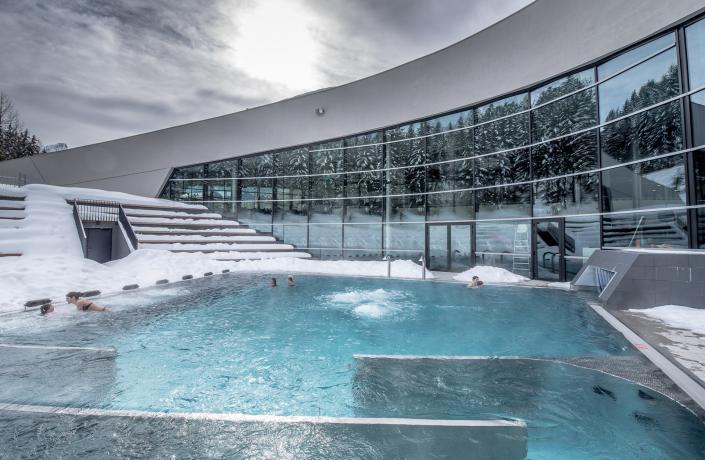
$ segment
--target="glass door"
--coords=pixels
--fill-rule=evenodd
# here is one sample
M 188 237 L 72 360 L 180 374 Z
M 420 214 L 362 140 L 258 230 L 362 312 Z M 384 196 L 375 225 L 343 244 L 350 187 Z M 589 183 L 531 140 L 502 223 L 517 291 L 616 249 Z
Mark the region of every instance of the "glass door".
M 431 270 L 447 271 L 449 266 L 449 234 L 448 224 L 429 224 L 427 227 L 427 246 L 428 250 L 427 261 L 427 267 Z
M 533 272 L 534 278 L 549 281 L 565 281 L 565 264 L 564 219 L 549 219 L 545 220 L 534 221 L 532 226 L 533 232 L 532 244 L 533 262 Z
M 439 223 L 437 224 L 427 224 L 426 239 L 428 268 L 432 270 L 459 272 L 466 270 L 471 267 L 472 233 L 472 224 L 468 223 L 452 224 Z
M 471 224 L 450 224 L 450 272 L 461 272 L 471 268 L 471 253 L 472 229 Z

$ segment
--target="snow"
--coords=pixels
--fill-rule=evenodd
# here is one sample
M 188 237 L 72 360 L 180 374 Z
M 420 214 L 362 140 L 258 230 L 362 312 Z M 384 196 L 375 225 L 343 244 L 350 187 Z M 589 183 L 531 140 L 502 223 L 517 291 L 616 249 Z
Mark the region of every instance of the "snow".
M 270 243 L 240 244 L 242 243 L 208 243 L 207 246 L 204 244 L 193 244 L 167 243 L 140 243 L 140 248 L 152 249 L 189 250 L 201 251 L 204 250 L 226 250 L 230 251 L 247 250 L 261 250 L 263 251 L 276 249 L 277 250 L 294 250 L 293 246 L 288 244 Z
M 224 268 L 236 272 L 261 272 L 327 274 L 343 276 L 387 276 L 387 261 L 326 261 L 310 260 L 310 254 L 290 252 L 274 253 L 232 251 L 208 254 L 200 253 L 174 253 L 160 249 L 139 249 L 123 259 L 104 264 L 100 264 L 84 258 L 73 218 L 72 207 L 66 199 L 91 199 L 173 207 L 183 207 L 180 203 L 90 189 L 67 188 L 33 184 L 17 189 L 1 188 L 0 194 L 8 196 L 25 196 L 25 219 L 12 222 L 12 226 L 0 226 L 0 252 L 20 252 L 22 257 L 0 258 L 0 312 L 22 311 L 25 301 L 48 297 L 60 304 L 68 291 L 100 290 L 104 295 L 121 292 L 123 285 L 137 284 L 142 287 L 153 286 L 160 278 L 178 282 L 185 274 L 201 278 L 206 272 L 221 273 Z M 421 267 L 412 261 L 398 260 L 391 263 L 391 276 L 405 278 L 421 278 Z M 365 302 L 357 312 L 362 315 L 376 315 L 371 302 Z M 228 249 L 272 246 L 292 248 L 288 245 L 226 245 Z M 217 258 L 250 259 L 255 257 L 268 259 L 259 260 L 219 261 Z M 427 269 L 426 275 L 430 280 L 433 276 Z M 249 233 L 253 230 L 241 230 L 237 232 Z M 182 249 L 189 245 L 177 245 Z
M 153 231 L 175 233 L 173 234 L 206 233 L 222 233 L 226 232 L 230 234 L 239 234 L 244 235 L 251 234 L 255 234 L 257 230 L 246 228 L 218 229 L 218 228 L 213 229 L 205 228 L 195 228 L 191 229 L 187 228 L 172 228 L 152 226 L 140 226 L 134 229 L 137 234 L 144 233 L 148 233 Z
M 140 209 L 127 207 L 125 210 L 127 216 L 130 217 L 134 216 L 137 217 L 144 215 L 160 216 L 167 217 L 187 217 L 196 219 L 207 218 L 211 218 L 220 219 L 222 216 L 216 213 L 192 213 L 181 211 L 169 211 L 153 209 Z
M 146 241 L 181 242 L 186 241 L 190 242 L 197 241 L 201 242 L 223 241 L 228 242 L 249 241 L 276 242 L 275 238 L 270 236 L 254 235 L 226 236 L 220 236 L 216 235 L 212 236 L 202 235 L 177 235 L 139 235 L 139 241 Z
M 571 283 L 569 282 L 550 282 L 549 284 L 548 282 L 548 287 L 556 289 L 571 290 Z
M 129 219 L 130 223 L 146 223 L 165 226 L 180 224 L 211 225 L 219 227 L 230 226 L 236 226 L 240 223 L 231 220 L 211 219 L 197 219 L 181 218 L 139 217 L 130 216 Z
M 528 281 L 528 278 L 513 273 L 503 268 L 488 266 L 476 266 L 454 276 L 454 279 L 458 281 L 469 282 L 471 281 L 473 276 L 477 276 L 485 283 L 518 283 Z
M 661 321 L 670 326 L 676 328 L 689 330 L 696 333 L 705 335 L 705 309 L 692 308 L 684 306 L 670 305 L 666 305 L 647 309 L 631 309 L 630 312 L 638 313 Z
M 0 199 L 0 208 L 8 208 L 21 209 L 25 206 L 24 205 L 22 201 L 16 201 L 4 200 Z
M 700 255 L 705 256 L 705 252 L 696 249 L 690 250 L 684 249 L 678 250 L 662 248 L 620 248 L 615 250 L 633 252 L 649 253 L 654 254 L 679 254 L 696 255 Z

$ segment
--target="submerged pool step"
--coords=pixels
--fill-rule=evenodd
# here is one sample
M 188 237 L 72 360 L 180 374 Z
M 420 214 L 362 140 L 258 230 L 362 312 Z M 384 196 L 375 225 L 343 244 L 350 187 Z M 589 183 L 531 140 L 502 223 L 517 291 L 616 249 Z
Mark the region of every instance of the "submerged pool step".
M 129 437 L 129 442 L 149 446 L 169 446 L 169 451 L 180 451 L 185 457 L 198 456 L 217 447 L 216 452 L 227 453 L 225 457 L 272 458 L 390 458 L 423 459 L 445 458 L 524 459 L 527 454 L 527 428 L 525 422 L 512 420 L 462 420 L 430 419 L 255 415 L 220 413 L 152 412 L 147 411 L 96 409 L 46 405 L 29 405 L 10 403 L 0 404 L 0 411 L 5 419 L 13 413 L 47 429 L 54 423 L 65 422 L 67 418 L 91 419 L 81 431 L 81 436 L 89 436 L 92 446 L 101 444 L 112 445 L 122 436 Z M 62 445 L 61 453 L 70 457 L 78 457 L 84 454 L 83 450 L 66 452 L 66 446 Z M 125 419 L 129 419 L 130 433 L 116 429 Z M 81 450 L 85 443 L 72 442 L 67 444 Z M 149 456 L 161 457 L 161 453 L 152 451 Z M 43 454 L 53 458 L 52 453 L 45 450 Z M 191 436 L 183 435 L 187 431 Z

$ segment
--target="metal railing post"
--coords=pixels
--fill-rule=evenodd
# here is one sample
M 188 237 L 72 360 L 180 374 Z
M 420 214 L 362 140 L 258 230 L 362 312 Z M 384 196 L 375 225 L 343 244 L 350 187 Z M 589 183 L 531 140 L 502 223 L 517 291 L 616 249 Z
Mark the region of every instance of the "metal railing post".
M 391 258 L 388 254 L 387 256 L 386 254 L 385 259 L 387 262 L 387 278 L 391 278 Z
M 419 260 L 419 261 L 421 264 L 422 276 L 422 280 L 424 280 L 426 279 L 426 275 L 425 258 L 423 254 Z

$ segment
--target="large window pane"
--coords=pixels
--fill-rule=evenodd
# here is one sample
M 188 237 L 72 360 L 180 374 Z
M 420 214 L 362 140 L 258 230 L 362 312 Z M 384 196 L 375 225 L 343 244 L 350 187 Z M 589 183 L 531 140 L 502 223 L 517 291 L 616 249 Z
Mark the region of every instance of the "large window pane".
M 430 194 L 427 196 L 428 216 L 428 221 L 446 221 L 469 220 L 473 218 L 474 214 L 473 191 L 456 191 L 454 192 L 447 192 Z
M 688 248 L 687 216 L 685 210 L 675 210 L 644 213 L 635 213 L 606 216 L 603 219 L 603 239 L 605 247 L 630 247 L 653 248 Z
M 684 206 L 686 202 L 686 191 L 683 159 L 681 155 L 639 163 L 603 171 L 602 175 L 604 211 L 617 211 L 639 209 Z
M 382 198 L 359 198 L 346 200 L 344 222 L 344 245 L 346 258 L 379 260 L 382 255 L 382 237 L 383 233 L 382 216 Z
M 255 177 L 255 179 L 242 179 L 238 183 L 240 190 L 239 194 L 241 202 L 238 207 L 238 218 L 241 222 L 249 225 L 259 231 L 271 232 L 274 193 L 273 188 L 274 183 L 273 179 L 256 179 L 258 177 L 271 177 L 275 175 L 273 156 L 269 153 L 241 159 L 240 168 L 241 177 Z
M 509 152 L 490 155 L 475 159 L 475 178 L 476 186 L 480 187 L 485 186 L 521 182 L 530 180 L 530 158 L 529 149 L 522 149 Z
M 604 83 L 599 86 L 600 123 L 605 122 L 678 95 L 680 91 L 679 76 L 676 50 L 674 48 L 655 57 Z
M 329 257 L 333 258 L 342 256 L 342 229 L 343 199 L 325 199 L 329 198 L 340 198 L 344 196 L 344 174 L 331 174 L 342 172 L 344 163 L 344 150 L 337 147 L 342 147 L 342 141 L 336 141 L 312 147 L 310 153 L 310 170 L 312 174 L 327 174 L 322 176 L 314 176 L 310 178 L 312 198 L 321 198 L 310 201 L 309 232 L 309 247 L 316 248 L 324 248 L 328 250 L 315 252 L 312 254 L 325 258 Z
M 529 141 L 529 112 L 494 121 L 490 121 L 528 109 L 529 98 L 528 94 L 522 94 L 491 103 L 475 109 L 475 117 L 476 123 L 485 123 L 476 127 L 474 132 L 475 150 L 476 155 L 485 154 L 527 145 Z
M 377 170 L 383 168 L 383 149 L 381 145 L 369 145 L 381 142 L 381 133 L 375 132 L 346 139 L 345 142 L 346 147 L 345 152 L 345 171 L 365 171 L 370 170 L 370 172 L 365 172 L 346 175 L 346 196 L 350 197 L 369 196 L 378 196 L 383 195 L 383 172 L 372 170 Z
M 578 172 L 591 170 L 597 168 L 597 129 L 580 134 L 541 144 L 532 148 L 531 158 L 533 175 L 535 179 L 545 178 Z
M 598 217 L 592 216 L 586 217 L 574 217 L 566 218 L 565 223 L 565 229 L 566 273 L 569 280 L 575 276 L 585 262 L 595 250 L 600 249 L 600 227 Z
M 276 195 L 273 232 L 275 237 L 281 241 L 300 247 L 307 247 L 307 242 L 308 203 L 305 199 L 309 196 L 309 177 L 277 177 L 276 182 Z M 277 153 L 275 161 L 277 176 L 303 176 L 309 173 L 309 157 L 306 148 L 301 148 Z
M 705 91 L 702 91 L 691 96 L 691 116 L 693 131 L 694 146 L 701 146 L 705 145 Z
M 675 44 L 675 34 L 671 33 L 623 53 L 601 65 L 598 68 L 598 79 L 602 80 L 647 57 L 658 51 Z
M 476 215 L 478 219 L 517 217 L 529 216 L 531 212 L 530 184 L 525 185 L 498 187 L 476 191 Z
M 693 201 L 695 205 L 705 205 L 705 151 L 698 151 L 693 154 L 695 169 L 694 167 L 695 183 L 695 198 Z M 705 248 L 705 208 L 701 208 L 697 210 L 697 230 L 698 240 L 697 244 L 699 248 Z
M 450 133 L 436 135 L 427 138 L 427 163 L 433 163 L 459 159 L 471 156 L 473 147 L 473 129 L 459 129 L 470 125 L 472 121 L 472 114 L 469 110 L 435 119 L 426 122 L 426 132 L 430 134 L 443 132 L 451 130 L 457 130 Z M 450 190 L 470 187 L 472 183 L 473 165 L 470 160 L 431 165 L 427 167 L 427 191 Z
M 682 133 L 680 104 L 676 101 L 610 124 L 601 129 L 602 167 L 638 160 L 665 153 L 670 153 L 682 149 Z
M 705 20 L 701 20 L 685 29 L 687 51 L 689 80 L 691 90 L 704 85 L 705 85 Z
M 594 69 L 590 68 L 581 72 L 561 78 L 531 92 L 531 103 L 532 107 L 547 103 L 557 98 L 573 92 L 590 85 L 594 82 Z
M 386 199 L 386 214 L 385 237 L 384 244 L 386 253 L 397 256 L 402 255 L 402 250 L 409 251 L 406 258 L 416 257 L 417 258 L 423 253 L 424 243 L 424 225 L 401 224 L 405 222 L 418 222 L 423 223 L 425 220 L 424 206 L 416 201 L 414 197 L 391 197 Z
M 204 199 L 204 181 L 202 180 L 205 176 L 205 169 L 204 165 L 191 166 L 175 168 L 170 179 L 176 179 L 171 181 L 171 195 L 172 199 L 180 201 L 199 201 Z M 198 180 L 188 180 L 190 179 L 200 179 Z
M 530 276 L 530 224 L 526 222 L 515 223 L 511 222 L 477 222 L 476 227 L 476 264 L 501 267 L 523 276 Z
M 581 214 L 598 212 L 598 179 L 597 174 L 573 176 L 552 180 L 543 181 L 535 183 L 534 208 L 534 216 L 541 216 Z

